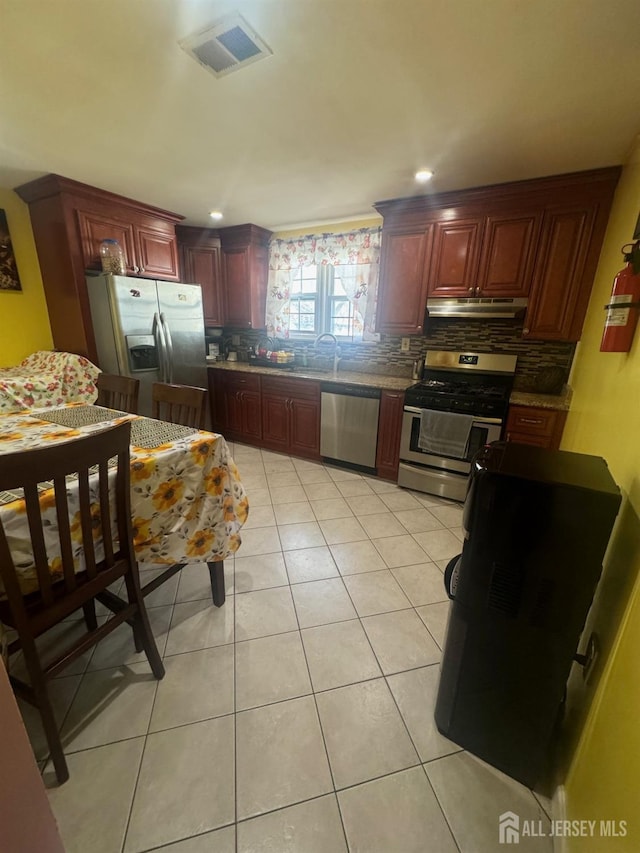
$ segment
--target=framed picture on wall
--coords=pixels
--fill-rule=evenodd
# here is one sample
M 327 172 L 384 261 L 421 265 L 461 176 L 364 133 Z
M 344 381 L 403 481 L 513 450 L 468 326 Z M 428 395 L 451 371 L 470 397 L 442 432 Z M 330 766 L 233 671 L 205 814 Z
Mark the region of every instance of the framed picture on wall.
M 8 226 L 6 215 L 4 210 L 0 209 L 0 291 L 21 291 L 22 289 L 20 281 Z

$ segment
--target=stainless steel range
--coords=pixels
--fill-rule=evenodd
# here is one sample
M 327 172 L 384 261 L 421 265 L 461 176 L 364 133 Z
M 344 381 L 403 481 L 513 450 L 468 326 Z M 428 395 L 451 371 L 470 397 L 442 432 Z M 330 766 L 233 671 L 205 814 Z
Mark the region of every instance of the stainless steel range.
M 428 351 L 421 381 L 406 390 L 400 450 L 398 485 L 456 500 L 464 501 L 471 460 L 478 449 L 502 436 L 517 360 L 517 356 L 462 352 Z

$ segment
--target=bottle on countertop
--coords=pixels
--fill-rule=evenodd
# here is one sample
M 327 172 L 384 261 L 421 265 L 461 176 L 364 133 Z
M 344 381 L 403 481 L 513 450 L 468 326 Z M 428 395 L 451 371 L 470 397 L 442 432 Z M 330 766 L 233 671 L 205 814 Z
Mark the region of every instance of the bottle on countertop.
M 102 269 L 105 274 L 122 275 L 126 275 L 126 265 L 123 250 L 119 243 L 116 239 L 107 238 L 101 241 L 99 248 Z
M 424 358 L 420 358 L 413 361 L 412 378 L 419 380 L 423 377 L 422 376 L 424 364 Z

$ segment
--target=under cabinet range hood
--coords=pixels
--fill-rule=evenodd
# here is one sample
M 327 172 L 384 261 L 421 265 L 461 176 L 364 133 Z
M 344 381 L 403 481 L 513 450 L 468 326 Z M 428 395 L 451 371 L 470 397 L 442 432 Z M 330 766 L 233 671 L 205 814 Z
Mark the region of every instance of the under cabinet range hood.
M 524 315 L 528 302 L 527 298 L 485 298 L 481 297 L 467 298 L 438 298 L 428 299 L 426 309 L 429 317 L 448 318 L 514 318 Z

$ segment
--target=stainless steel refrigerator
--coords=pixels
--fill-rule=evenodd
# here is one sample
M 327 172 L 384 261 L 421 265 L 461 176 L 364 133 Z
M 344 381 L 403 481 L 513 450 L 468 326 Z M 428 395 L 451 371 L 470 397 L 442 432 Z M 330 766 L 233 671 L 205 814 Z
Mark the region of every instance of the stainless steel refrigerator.
M 134 377 L 140 379 L 139 414 L 151 415 L 151 384 L 157 381 L 206 387 L 206 357 L 201 286 L 197 284 L 183 284 L 110 275 L 86 277 L 100 369 L 106 372 Z

